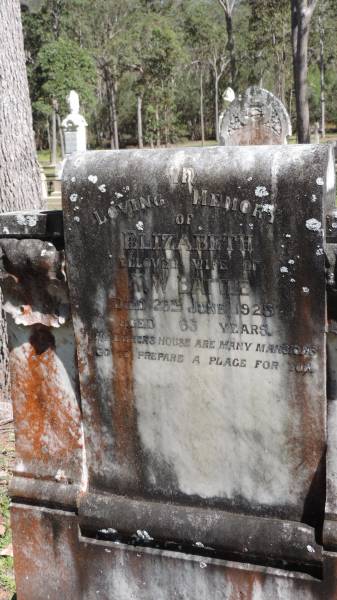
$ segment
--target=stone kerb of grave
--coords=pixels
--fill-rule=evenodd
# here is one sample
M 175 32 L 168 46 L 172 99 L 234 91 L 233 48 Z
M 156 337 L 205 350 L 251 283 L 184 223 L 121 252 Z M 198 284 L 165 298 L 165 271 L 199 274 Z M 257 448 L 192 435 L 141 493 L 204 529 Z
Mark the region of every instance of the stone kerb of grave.
M 291 135 L 291 124 L 290 119 L 285 107 L 279 99 L 267 90 L 253 86 L 247 89 L 245 93 L 235 99 L 226 111 L 220 116 L 220 145 L 240 145 L 287 144 L 287 137 Z
M 77 345 L 89 486 L 79 501 L 79 519 L 84 528 L 115 528 L 128 539 L 137 529 L 149 531 L 153 539 L 200 540 L 213 547 L 238 554 L 275 557 L 311 563 L 321 559 L 315 536 L 324 516 L 325 480 L 323 463 L 326 443 L 325 269 L 323 243 L 324 204 L 333 192 L 334 178 L 329 148 L 312 146 L 223 148 L 113 152 L 105 151 L 74 155 L 66 162 L 63 184 L 64 223 L 69 289 Z

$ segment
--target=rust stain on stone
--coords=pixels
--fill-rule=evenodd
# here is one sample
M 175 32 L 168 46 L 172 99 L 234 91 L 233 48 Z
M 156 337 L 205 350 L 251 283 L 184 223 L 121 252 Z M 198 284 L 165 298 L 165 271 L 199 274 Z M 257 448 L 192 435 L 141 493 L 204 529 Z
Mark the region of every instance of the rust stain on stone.
M 81 558 L 77 529 L 73 516 L 66 512 L 48 510 L 41 507 L 32 508 L 25 505 L 21 506 L 15 505 L 11 508 L 11 517 L 13 532 L 14 559 L 17 595 L 20 600 L 57 600 L 61 598 L 76 600 L 82 600 L 85 596 L 79 575 L 78 564 Z
M 263 582 L 264 578 L 261 573 L 254 571 L 244 571 L 240 569 L 225 570 L 225 576 L 226 580 L 230 579 L 232 588 L 229 595 L 228 600 L 252 600 L 256 597 L 256 593 L 263 594 Z
M 114 402 L 112 408 L 112 414 L 116 457 L 119 464 L 127 465 L 130 479 L 138 480 L 137 457 L 139 451 L 137 435 L 137 418 L 134 398 L 133 379 L 133 360 L 132 331 L 128 324 L 129 315 L 127 307 L 119 310 L 111 306 L 110 311 L 111 317 L 111 340 L 116 334 L 116 341 L 112 341 L 112 351 L 114 370 L 113 386 Z M 116 277 L 116 296 L 122 300 L 122 306 L 128 307 L 129 295 L 128 270 L 119 266 Z
M 14 563 L 15 567 L 15 574 L 17 590 L 18 595 L 25 599 L 33 598 L 34 590 L 36 586 L 37 573 L 34 568 L 39 561 L 40 548 L 41 542 L 39 538 L 39 529 L 36 525 L 35 520 L 28 520 L 25 515 L 12 509 L 11 514 L 13 533 Z M 29 547 L 23 548 L 22 540 L 24 540 Z M 44 537 L 44 544 L 52 541 Z M 29 568 L 30 575 L 27 574 Z M 30 560 L 27 559 L 30 555 Z
M 232 135 L 231 142 L 232 145 L 262 145 L 267 143 L 273 145 L 280 144 L 280 140 L 279 136 L 273 134 L 268 127 L 266 127 L 263 123 L 261 124 L 251 123 L 253 124 L 249 124 L 244 128 L 240 129 Z
M 50 461 L 51 457 L 55 459 L 63 459 L 81 446 L 81 439 L 79 425 L 74 419 L 65 390 L 60 388 L 58 370 L 55 354 L 55 340 L 48 328 L 41 326 L 36 326 L 30 339 L 30 343 L 21 351 L 21 355 L 11 356 L 11 367 L 12 395 L 14 403 L 17 445 L 17 454 L 19 458 L 33 460 L 38 457 L 44 461 Z M 52 443 L 57 436 L 57 444 Z
M 308 482 L 308 490 L 304 502 L 302 521 L 319 528 L 316 533 L 320 539 L 320 529 L 324 516 L 325 488 L 325 454 L 326 448 L 325 415 L 318 414 L 318 407 L 322 399 L 318 397 L 316 403 L 309 404 L 308 400 L 311 396 L 310 388 L 312 384 L 310 368 L 312 357 L 297 355 L 293 361 L 298 370 L 289 402 L 289 444 L 288 449 L 295 478 L 301 476 L 303 471 L 307 472 Z M 312 292 L 307 296 L 303 296 L 299 302 L 298 315 L 300 315 L 293 330 L 289 327 L 289 336 L 290 342 L 302 346 L 308 345 L 307 329 L 313 314 L 317 314 L 317 307 L 313 306 L 317 300 Z M 299 284 L 301 288 L 306 280 L 304 271 L 299 278 Z M 318 349 L 319 355 L 324 351 L 324 347 Z M 322 396 L 326 390 L 322 388 Z

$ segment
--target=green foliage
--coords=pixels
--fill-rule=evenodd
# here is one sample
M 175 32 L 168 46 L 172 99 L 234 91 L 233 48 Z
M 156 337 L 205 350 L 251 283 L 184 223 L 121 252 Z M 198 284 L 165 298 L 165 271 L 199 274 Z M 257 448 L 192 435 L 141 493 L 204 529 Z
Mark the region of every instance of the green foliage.
M 15 592 L 15 583 L 13 575 L 13 558 L 9 556 L 0 556 L 0 588 L 9 592 Z M 10 517 L 9 510 L 10 500 L 6 494 L 2 493 L 0 496 L 0 513 L 1 519 L 7 529 L 4 535 L 0 537 L 0 548 L 1 550 L 9 546 L 11 542 Z
M 337 57 L 336 34 L 337 4 L 329 0 L 320 0 L 316 10 L 313 16 L 309 54 L 310 58 L 309 80 L 310 92 L 310 107 L 312 120 L 320 120 L 320 37 L 323 42 L 324 60 L 325 101 L 327 122 L 337 122 L 337 106 L 336 102 L 337 84 Z
M 35 104 L 35 109 L 39 109 L 44 112 L 47 112 L 53 98 L 57 99 L 61 112 L 66 112 L 66 97 L 73 88 L 80 94 L 82 106 L 82 110 L 86 108 L 92 108 L 95 98 L 94 94 L 96 82 L 96 72 L 93 60 L 88 51 L 82 48 L 76 43 L 68 39 L 60 38 L 58 40 L 52 41 L 42 46 L 37 56 L 37 69 L 40 81 L 40 91 L 41 95 Z
M 147 22 L 143 28 L 141 34 L 145 43 L 143 43 L 143 52 L 142 61 L 144 65 L 144 70 L 147 74 L 148 79 L 157 84 L 167 79 L 171 75 L 180 54 L 180 48 L 176 34 L 167 22 L 153 20 L 152 23 Z
M 196 59 L 206 63 L 215 53 L 219 56 L 226 54 L 227 36 L 222 12 L 219 8 L 217 3 L 206 0 L 201 0 L 197 3 L 193 0 L 188 0 L 183 4 L 182 11 L 182 26 L 185 34 L 184 38 L 189 50 L 190 57 L 192 61 Z
M 318 65 L 312 65 L 312 66 L 309 72 L 308 82 L 309 86 L 309 96 L 311 116 L 312 121 L 319 121 L 320 117 L 320 74 Z

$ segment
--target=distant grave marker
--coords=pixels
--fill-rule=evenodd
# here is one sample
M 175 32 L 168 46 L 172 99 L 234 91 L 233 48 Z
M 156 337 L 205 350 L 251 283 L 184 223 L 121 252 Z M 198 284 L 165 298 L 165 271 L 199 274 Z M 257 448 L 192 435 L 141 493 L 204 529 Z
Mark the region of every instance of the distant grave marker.
M 76 152 L 81 152 L 85 151 L 87 147 L 86 138 L 86 133 L 87 123 L 83 116 L 79 112 L 79 95 L 72 89 L 67 99 L 71 113 L 62 121 L 62 127 L 64 132 L 65 150 L 66 157 Z
M 291 125 L 289 116 L 282 102 L 275 96 L 267 90 L 253 86 L 247 89 L 245 93 L 235 99 L 230 105 L 226 112 L 224 112 L 220 120 L 220 145 L 240 145 L 287 144 L 287 137 L 291 135 Z

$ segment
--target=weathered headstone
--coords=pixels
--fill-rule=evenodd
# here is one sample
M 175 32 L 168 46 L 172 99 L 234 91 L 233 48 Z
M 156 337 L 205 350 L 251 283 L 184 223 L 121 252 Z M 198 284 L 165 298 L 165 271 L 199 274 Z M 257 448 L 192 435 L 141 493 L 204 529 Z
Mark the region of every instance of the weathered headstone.
M 328 152 L 315 147 L 280 147 L 271 149 L 225 148 L 110 153 L 98 152 L 76 156 L 67 163 L 64 181 L 64 214 L 70 294 L 78 349 L 82 404 L 87 436 L 86 443 L 89 489 L 81 498 L 80 517 L 85 527 L 111 527 L 131 536 L 134 529 L 146 529 L 154 539 L 195 540 L 229 551 L 261 556 L 267 534 L 270 553 L 312 562 L 320 559 L 314 531 L 324 514 L 325 390 L 325 320 L 323 226 Z
M 337 353 L 336 215 L 333 156 L 327 145 L 278 147 L 102 152 L 74 155 L 66 165 L 64 181 L 64 220 L 61 213 L 12 213 L 0 215 L 1 278 L 9 327 L 13 402 L 16 424 L 17 462 L 11 488 L 11 517 L 18 597 L 27 600 L 59 600 L 61 588 L 63 597 L 84 600 L 100 597 L 142 600 L 229 600 L 323 600 L 337 598 L 337 431 L 336 427 Z M 326 308 L 330 336 L 326 361 Z M 329 291 L 328 304 L 325 297 L 326 277 Z
M 61 184 L 63 169 L 67 157 L 74 153 L 87 151 L 87 136 L 86 132 L 87 128 L 87 123 L 83 116 L 79 112 L 79 95 L 72 89 L 67 99 L 69 106 L 70 112 L 66 118 L 62 121 L 62 127 L 64 138 L 64 147 L 66 158 L 56 165 L 56 177 L 53 182 L 53 189 L 49 201 L 49 208 L 54 209 L 61 208 Z
M 87 123 L 83 116 L 79 112 L 79 96 L 73 89 L 67 98 L 70 110 L 70 114 L 62 121 L 62 126 L 64 133 L 65 151 L 66 157 L 76 152 L 82 152 L 86 150 L 86 133 Z
M 247 89 L 245 93 L 234 100 L 226 111 L 221 115 L 220 124 L 220 145 L 240 145 L 283 144 L 287 144 L 287 137 L 291 135 L 291 125 L 289 116 L 282 102 L 275 96 L 267 90 L 254 86 Z

